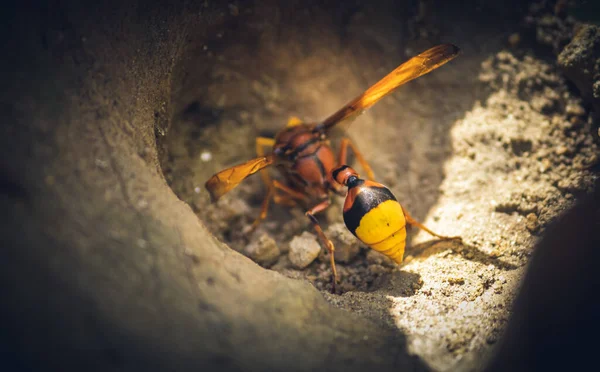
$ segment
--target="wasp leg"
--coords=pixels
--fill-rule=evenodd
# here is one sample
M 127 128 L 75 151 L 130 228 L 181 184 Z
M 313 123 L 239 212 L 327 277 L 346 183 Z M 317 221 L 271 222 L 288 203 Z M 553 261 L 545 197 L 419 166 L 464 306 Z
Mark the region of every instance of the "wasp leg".
M 276 180 L 273 180 L 272 185 L 276 188 L 280 190 L 285 192 L 288 196 L 292 198 L 301 200 L 306 198 L 306 195 L 288 186 L 287 186 Z
M 272 185 L 272 181 L 270 177 L 267 169 L 260 170 L 260 175 L 264 184 L 268 187 L 267 193 L 261 205 L 261 210 L 259 215 L 252 224 L 251 231 L 254 231 L 261 221 L 266 218 L 270 200 L 273 197 L 274 189 Z M 265 147 L 273 147 L 275 140 L 270 138 L 264 137 L 256 137 L 256 151 L 258 158 L 266 155 L 265 151 Z
M 339 153 L 339 166 L 347 164 L 347 150 L 348 146 L 351 148 L 357 159 L 365 171 L 369 180 L 374 181 L 374 174 L 370 166 L 364 158 L 361 153 L 354 145 L 349 138 L 343 138 L 341 141 Z
M 438 238 L 444 240 L 462 240 L 462 237 L 458 236 L 443 236 L 436 233 L 427 228 L 426 226 L 412 218 L 412 217 L 404 207 L 402 205 L 402 209 L 406 219 L 406 223 L 412 226 L 416 226 L 416 227 L 421 229 Z
M 258 226 L 262 220 L 266 218 L 270 201 L 273 196 L 274 192 L 274 188 L 272 185 L 268 186 L 268 190 L 266 195 L 261 205 L 261 209 L 259 215 L 254 221 L 251 228 L 251 232 L 255 230 Z
M 296 205 L 295 199 L 304 199 L 305 195 L 283 184 L 276 180 L 271 180 L 268 185 L 268 189 L 267 194 L 264 199 L 261 206 L 261 210 L 259 215 L 254 221 L 250 230 L 251 232 L 255 230 L 262 220 L 266 218 L 268 210 L 269 205 L 272 198 L 275 203 L 280 204 L 286 205 L 291 207 Z M 277 194 L 275 189 L 278 189 L 286 193 L 288 195 L 282 196 Z
M 313 226 L 316 231 L 319 238 L 328 251 L 330 255 L 330 262 L 332 270 L 333 275 L 332 288 L 332 293 L 335 293 L 336 289 L 336 285 L 338 281 L 338 277 L 335 263 L 334 259 L 334 255 L 335 249 L 333 244 L 326 236 L 322 230 L 315 216 L 315 214 L 320 212 L 330 206 L 331 202 L 329 199 L 322 202 L 315 206 L 305 213 L 313 225 Z

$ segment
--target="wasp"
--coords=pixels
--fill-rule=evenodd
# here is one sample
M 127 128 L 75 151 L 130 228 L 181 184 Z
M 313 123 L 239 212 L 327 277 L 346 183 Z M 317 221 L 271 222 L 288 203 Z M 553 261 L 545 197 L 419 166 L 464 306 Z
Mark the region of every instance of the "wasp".
M 347 153 L 350 148 L 370 180 L 374 179 L 373 171 L 362 155 L 348 138 L 343 138 L 340 143 L 339 153 L 336 160 L 328 135 L 333 127 L 343 122 L 350 122 L 369 108 L 402 85 L 440 67 L 456 57 L 460 51 L 458 47 L 452 44 L 442 44 L 431 48 L 409 59 L 322 122 L 306 123 L 295 117 L 290 118 L 287 124 L 274 138 L 260 137 L 256 138 L 256 147 L 257 157 L 214 174 L 204 185 L 214 202 L 234 188 L 250 175 L 260 172 L 261 177 L 267 188 L 267 193 L 262 203 L 260 213 L 252 225 L 252 230 L 266 217 L 271 200 L 277 204 L 293 207 L 300 204 L 306 210 L 305 214 L 314 228 L 321 243 L 329 251 L 333 277 L 333 291 L 338 278 L 334 257 L 335 246 L 324 234 L 315 215 L 330 206 L 332 194 L 342 195 L 343 184 L 336 181 L 332 175 L 334 168 L 347 163 Z M 283 178 L 283 182 L 271 178 L 266 168 L 274 164 Z M 267 152 L 265 148 L 271 148 L 271 152 Z
M 442 240 L 463 240 L 458 236 L 449 237 L 440 235 L 432 231 L 422 224 L 414 219 L 398 201 L 389 189 L 383 185 L 374 181 L 361 179 L 358 173 L 346 164 L 332 170 L 332 177 L 340 184 L 347 187 L 346 197 L 343 208 L 343 218 L 346 226 L 350 232 L 361 241 L 372 249 L 385 255 L 398 264 L 402 263 L 406 244 L 407 224 L 421 229 Z

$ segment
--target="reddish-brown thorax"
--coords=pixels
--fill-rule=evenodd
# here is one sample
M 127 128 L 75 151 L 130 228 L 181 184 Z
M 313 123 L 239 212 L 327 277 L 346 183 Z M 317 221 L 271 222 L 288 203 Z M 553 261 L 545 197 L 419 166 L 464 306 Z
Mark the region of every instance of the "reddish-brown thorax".
M 291 188 L 301 192 L 312 198 L 321 200 L 329 197 L 329 191 L 336 191 L 338 186 L 331 176 L 331 172 L 336 165 L 335 156 L 326 138 L 321 133 L 313 131 L 314 125 L 301 124 L 285 128 L 276 136 L 273 151 L 276 158 L 276 166 L 285 178 Z

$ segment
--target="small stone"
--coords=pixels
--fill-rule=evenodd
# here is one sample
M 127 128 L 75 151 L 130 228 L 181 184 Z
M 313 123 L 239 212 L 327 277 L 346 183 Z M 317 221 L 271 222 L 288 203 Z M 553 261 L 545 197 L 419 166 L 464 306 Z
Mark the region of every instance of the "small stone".
M 540 168 L 539 169 L 541 173 L 543 173 L 547 172 L 550 168 L 552 164 L 551 163 L 547 158 L 544 158 L 541 162 Z
M 502 252 L 500 250 L 496 249 L 493 249 L 489 254 L 490 257 L 493 258 L 497 258 L 501 256 L 502 256 Z
M 565 110 L 568 115 L 573 116 L 581 116 L 585 115 L 585 111 L 583 107 L 581 105 L 574 102 L 569 102 L 566 106 Z
M 335 262 L 348 263 L 360 252 L 360 242 L 346 227 L 344 223 L 334 223 L 326 230 L 325 234 L 333 243 L 335 250 Z
M 451 277 L 447 279 L 447 281 L 448 283 L 454 285 L 462 285 L 465 283 L 465 279 L 462 277 Z
M 536 96 L 530 99 L 530 103 L 532 108 L 536 111 L 545 114 L 549 113 L 549 112 L 555 107 L 556 101 L 553 100 L 546 96 L 543 96 L 539 95 L 541 96 Z
M 558 155 L 564 155 L 566 152 L 567 154 L 568 148 L 565 146 L 562 145 L 557 148 L 556 147 L 555 153 Z
M 492 286 L 493 291 L 497 294 L 501 294 L 503 290 L 503 285 L 499 281 L 495 281 Z
M 576 180 L 566 178 L 564 179 L 560 179 L 556 185 L 557 188 L 563 192 L 567 193 L 568 192 L 573 192 L 577 190 L 578 186 Z
M 533 232 L 537 230 L 539 226 L 538 222 L 538 218 L 536 214 L 532 213 L 529 213 L 526 217 L 526 228 L 531 232 Z
M 321 247 L 315 236 L 309 232 L 305 231 L 300 235 L 294 237 L 290 243 L 290 247 L 288 256 L 293 266 L 299 269 L 305 268 L 313 262 L 318 256 L 321 251 Z
M 266 233 L 263 233 L 258 239 L 254 240 L 246 247 L 245 251 L 247 255 L 254 261 L 261 265 L 269 265 L 274 263 L 281 254 L 280 250 L 275 241 L 275 240 Z

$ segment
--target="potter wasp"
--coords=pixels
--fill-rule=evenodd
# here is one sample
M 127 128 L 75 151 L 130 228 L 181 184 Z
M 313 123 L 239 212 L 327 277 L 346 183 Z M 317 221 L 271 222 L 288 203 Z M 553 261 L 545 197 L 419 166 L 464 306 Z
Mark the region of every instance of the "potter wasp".
M 343 209 L 343 216 L 346 227 L 361 241 L 372 249 L 385 255 L 397 263 L 402 263 L 406 242 L 406 225 L 415 226 L 442 240 L 461 240 L 459 236 L 451 237 L 439 235 L 414 219 L 398 201 L 389 189 L 383 185 L 374 181 L 361 179 L 355 170 L 344 164 L 332 171 L 332 176 L 338 184 L 345 185 L 348 189 Z
M 405 62 L 322 122 L 314 123 L 305 123 L 296 118 L 291 118 L 285 127 L 274 138 L 258 137 L 256 141 L 256 149 L 258 157 L 216 173 L 205 184 L 213 202 L 232 189 L 249 176 L 259 172 L 268 190 L 261 207 L 260 213 L 254 222 L 253 229 L 266 217 L 270 201 L 292 207 L 300 204 L 306 209 L 306 214 L 313 226 L 322 245 L 329 251 L 332 270 L 334 291 L 338 277 L 334 259 L 334 245 L 324 234 L 314 214 L 324 211 L 331 203 L 331 193 L 342 195 L 343 186 L 333 178 L 332 172 L 336 167 L 347 163 L 347 152 L 349 147 L 365 171 L 370 181 L 374 179 L 373 172 L 362 155 L 348 138 L 342 138 L 337 160 L 330 145 L 328 135 L 331 129 L 342 122 L 349 122 L 402 85 L 440 67 L 456 57 L 459 53 L 459 48 L 451 44 L 442 44 L 429 49 Z M 283 177 L 284 183 L 271 178 L 266 167 L 274 165 Z M 270 153 L 264 150 L 271 147 Z

